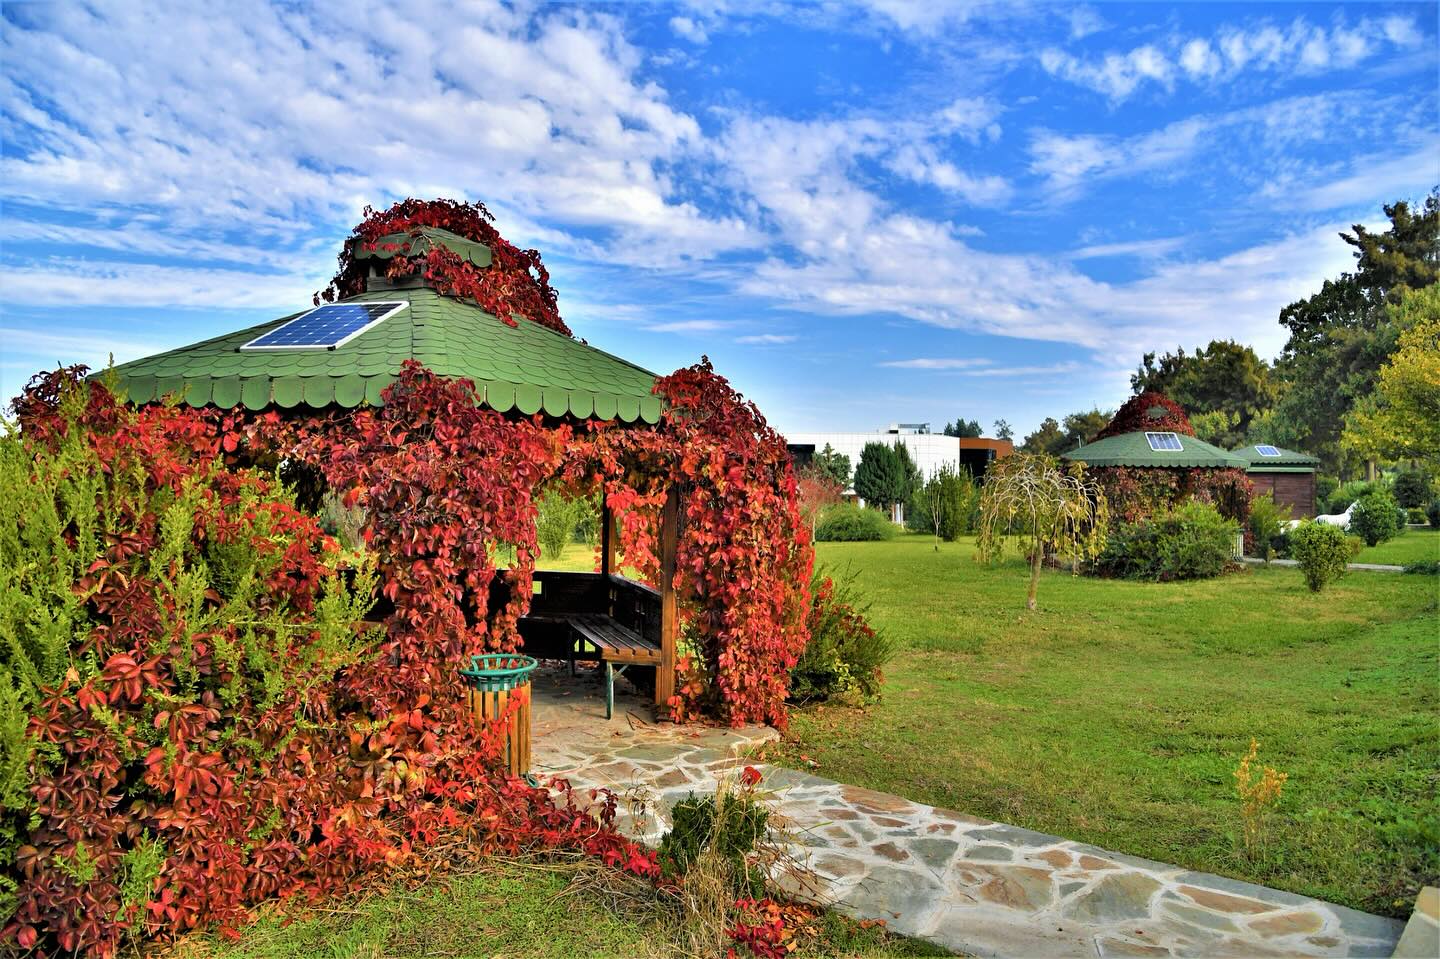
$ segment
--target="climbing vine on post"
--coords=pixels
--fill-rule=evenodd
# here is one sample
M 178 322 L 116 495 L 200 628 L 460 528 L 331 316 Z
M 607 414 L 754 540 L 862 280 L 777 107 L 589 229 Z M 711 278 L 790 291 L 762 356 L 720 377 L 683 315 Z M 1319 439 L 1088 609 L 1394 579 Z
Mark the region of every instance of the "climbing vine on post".
M 1025 608 L 1034 611 L 1041 568 L 1047 556 L 1066 556 L 1076 564 L 1096 557 L 1105 546 L 1108 507 L 1103 489 L 1087 477 L 1080 463 L 1062 467 L 1056 459 L 1045 454 L 1016 453 L 994 463 L 987 473 L 979 504 L 981 512 L 977 543 L 981 558 L 990 563 L 1000 558 L 1007 543 L 1013 539 L 1025 556 L 1031 570 Z

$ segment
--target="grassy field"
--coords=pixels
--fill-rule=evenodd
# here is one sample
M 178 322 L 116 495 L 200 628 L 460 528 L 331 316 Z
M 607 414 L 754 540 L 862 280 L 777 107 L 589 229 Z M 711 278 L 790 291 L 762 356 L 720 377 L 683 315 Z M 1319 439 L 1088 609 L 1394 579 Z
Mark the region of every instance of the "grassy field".
M 1354 562 L 1403 565 L 1424 561 L 1440 561 L 1440 531 L 1432 528 L 1420 529 L 1410 528 L 1403 534 L 1377 546 L 1364 548 Z
M 1440 625 L 1435 577 L 1354 573 L 1320 595 L 1309 593 L 1296 569 L 1255 569 L 1210 581 L 1155 585 L 1044 574 L 1036 613 L 1024 613 L 1025 572 L 1018 558 L 991 569 L 974 562 L 972 541 L 943 545 L 937 554 L 929 537 L 907 536 L 888 543 L 819 544 L 821 563 L 857 571 L 859 588 L 873 601 L 872 619 L 897 645 L 882 701 L 866 708 L 830 706 L 796 710 L 786 757 L 818 760 L 819 774 L 1129 853 L 1276 886 L 1375 911 L 1406 915 L 1419 882 L 1436 880 L 1440 832 L 1437 786 Z M 1253 736 L 1261 742 L 1261 760 L 1291 774 L 1264 852 L 1251 858 L 1241 852 L 1232 772 Z
M 378 889 L 348 901 L 335 902 L 288 922 L 276 913 L 244 929 L 242 939 L 232 942 L 217 936 L 196 936 L 181 942 L 156 959 L 408 959 L 412 957 L 525 957 L 529 959 L 596 959 L 614 957 L 667 959 L 677 954 L 675 931 L 642 904 L 607 910 L 592 889 L 576 890 L 566 872 L 543 863 L 495 862 L 476 872 L 429 882 L 415 890 Z M 893 936 L 827 914 L 796 957 L 850 957 L 854 959 L 945 955 L 926 943 Z

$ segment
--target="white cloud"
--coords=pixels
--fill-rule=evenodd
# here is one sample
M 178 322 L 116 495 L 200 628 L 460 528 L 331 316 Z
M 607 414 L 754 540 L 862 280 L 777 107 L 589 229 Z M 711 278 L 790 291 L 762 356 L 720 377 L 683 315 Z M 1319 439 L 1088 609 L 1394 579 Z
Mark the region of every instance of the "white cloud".
M 1041 51 L 1039 59 L 1044 70 L 1069 82 L 1095 90 L 1114 102 L 1124 101 L 1149 84 L 1171 91 L 1180 76 L 1197 83 L 1232 81 L 1246 71 L 1306 74 L 1353 67 L 1385 50 L 1410 50 L 1423 42 L 1423 36 L 1413 18 L 1392 15 L 1381 19 L 1363 18 L 1353 26 L 1338 20 L 1328 29 L 1298 16 L 1286 29 L 1264 23 L 1246 28 L 1226 27 L 1210 37 L 1172 36 L 1159 44 L 1146 43 L 1126 51 L 1112 51 L 1095 58 L 1075 55 L 1052 45 Z
M 1348 165 L 1350 171 L 1333 180 L 1315 185 L 1271 183 L 1266 189 L 1272 195 L 1292 199 L 1306 210 L 1327 210 L 1370 205 L 1377 195 L 1393 198 L 1413 196 L 1440 183 L 1440 136 L 1425 142 L 1411 153 L 1398 156 L 1368 156 L 1354 158 Z
M 669 26 L 677 35 L 693 43 L 702 45 L 708 42 L 708 35 L 704 26 L 696 20 L 686 16 L 677 16 L 670 19 Z
M 614 17 L 548 8 L 530 12 L 489 5 L 468 6 L 461 18 L 439 7 L 416 6 L 403 13 L 335 2 L 300 11 L 258 6 L 233 7 L 233 16 L 198 15 L 183 5 L 158 3 L 103 11 L 65 4 L 34 8 L 43 30 L 7 23 L 0 45 L 6 71 L 0 101 L 9 118 L 44 117 L 10 130 L 0 172 L 0 196 L 85 213 L 163 209 L 167 231 L 203 234 L 219 225 L 250 230 L 256 245 L 283 244 L 320 223 L 340 233 L 357 218 L 362 204 L 410 194 L 482 196 L 562 231 L 600 230 L 610 258 L 652 265 L 739 249 L 757 242 L 740 217 L 704 214 L 677 184 L 671 168 L 696 156 L 702 141 L 696 119 L 668 104 L 665 91 L 637 75 L 643 58 Z
M 954 370 L 967 369 L 992 364 L 992 360 L 985 358 L 974 357 L 968 358 L 950 358 L 919 358 L 881 362 L 879 366 L 896 368 L 934 370 Z
M 750 345 L 779 345 L 794 342 L 799 338 L 795 335 L 789 334 L 756 334 L 737 337 L 735 341 L 737 344 Z
M 649 324 L 644 327 L 645 331 L 665 333 L 690 333 L 713 332 L 725 329 L 728 324 L 718 320 L 710 320 L 700 319 Z
M 1127 241 L 1089 245 L 1073 251 L 1068 255 L 1070 259 L 1075 260 L 1115 257 L 1134 257 L 1142 259 L 1158 259 L 1175 253 L 1181 249 L 1185 241 L 1183 237 L 1170 237 L 1145 240 Z

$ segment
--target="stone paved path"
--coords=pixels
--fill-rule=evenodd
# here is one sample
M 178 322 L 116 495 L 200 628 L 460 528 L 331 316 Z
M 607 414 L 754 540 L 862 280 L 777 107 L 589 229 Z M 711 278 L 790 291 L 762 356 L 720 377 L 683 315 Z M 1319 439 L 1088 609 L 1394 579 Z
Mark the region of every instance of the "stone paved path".
M 1397 573 L 1405 573 L 1405 567 L 1400 565 L 1365 563 L 1350 563 L 1346 565 L 1348 571 L 1363 571 Z M 1272 559 L 1269 565 L 1284 567 L 1298 567 L 1298 561 L 1287 559 Z M 1264 565 L 1264 561 L 1258 558 L 1244 557 L 1242 562 L 1252 565 Z
M 1391 956 L 1403 923 L 1280 891 L 1153 862 L 761 763 L 758 767 L 783 828 L 796 837 L 795 858 L 807 868 L 775 879 L 796 898 L 837 908 L 857 918 L 885 919 L 890 929 L 975 956 Z M 649 802 L 622 811 L 622 829 L 653 845 L 668 827 L 667 810 L 690 791 L 713 791 L 717 777 L 746 764 L 746 754 L 778 735 L 766 727 L 731 730 L 651 724 L 649 706 L 617 688 L 616 717 L 606 723 L 600 686 L 590 678 L 561 681 L 563 670 L 538 671 L 534 716 L 534 773 L 563 776 L 577 787 L 603 786 Z

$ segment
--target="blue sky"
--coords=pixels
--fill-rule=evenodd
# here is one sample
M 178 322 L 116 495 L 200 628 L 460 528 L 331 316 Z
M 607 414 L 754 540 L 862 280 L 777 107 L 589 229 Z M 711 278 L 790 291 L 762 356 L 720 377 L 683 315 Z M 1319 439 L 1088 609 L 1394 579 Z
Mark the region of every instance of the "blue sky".
M 576 335 L 664 373 L 706 354 L 783 429 L 869 429 L 893 421 L 1008 420 L 1023 434 L 1046 416 L 1119 403 L 1142 353 L 1232 337 L 1272 356 L 1284 344 L 1277 311 L 1350 263 L 1336 232 L 1355 222 L 1380 223 L 1382 202 L 1419 198 L 1440 181 L 1436 4 L 1027 4 L 866 2 L 801 5 L 719 1 L 682 4 L 466 5 L 458 10 L 411 2 L 399 14 L 352 4 L 231 4 L 199 16 L 180 3 L 0 5 L 0 396 L 12 396 L 34 370 L 61 362 L 123 361 L 296 310 L 330 277 L 339 243 L 367 205 L 436 194 L 485 201 L 510 240 L 542 249 Z

